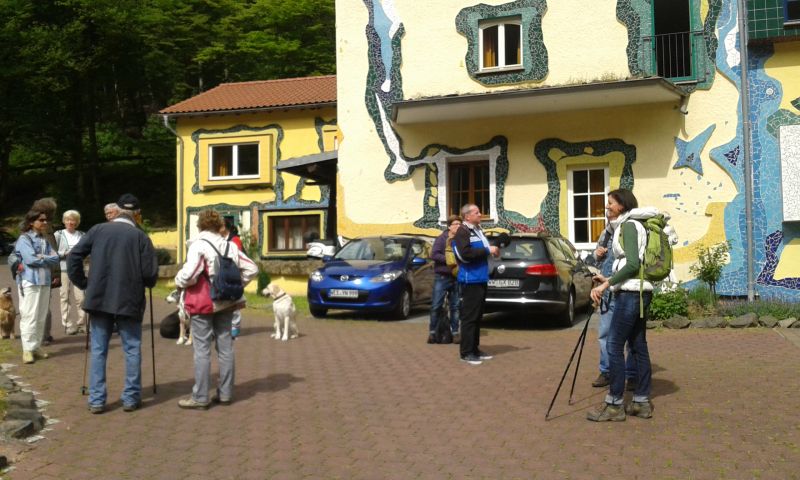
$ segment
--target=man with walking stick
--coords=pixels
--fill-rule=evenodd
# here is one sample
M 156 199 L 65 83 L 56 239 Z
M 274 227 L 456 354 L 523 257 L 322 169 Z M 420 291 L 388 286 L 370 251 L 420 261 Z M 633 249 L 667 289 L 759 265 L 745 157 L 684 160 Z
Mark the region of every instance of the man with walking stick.
M 118 328 L 125 357 L 125 384 L 121 397 L 124 412 L 132 412 L 141 406 L 141 347 L 142 323 L 146 305 L 145 288 L 152 288 L 157 281 L 158 269 L 154 247 L 148 236 L 136 225 L 142 221 L 138 198 L 130 194 L 124 194 L 118 200 L 119 216 L 108 222 L 96 225 L 89 230 L 72 250 L 68 258 L 67 267 L 70 281 L 85 292 L 84 309 L 89 315 L 90 327 L 91 358 L 89 376 L 89 411 L 95 415 L 105 411 L 107 393 L 106 384 L 106 363 L 109 342 L 114 324 Z M 91 273 L 88 280 L 84 268 L 85 257 L 91 257 Z

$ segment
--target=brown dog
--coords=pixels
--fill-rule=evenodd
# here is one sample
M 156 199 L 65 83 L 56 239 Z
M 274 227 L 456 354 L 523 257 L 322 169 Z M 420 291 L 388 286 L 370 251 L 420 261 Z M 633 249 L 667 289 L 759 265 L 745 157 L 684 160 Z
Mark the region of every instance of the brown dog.
M 0 290 L 0 336 L 4 339 L 15 339 L 15 321 L 17 314 L 14 306 L 11 288 L 7 287 Z

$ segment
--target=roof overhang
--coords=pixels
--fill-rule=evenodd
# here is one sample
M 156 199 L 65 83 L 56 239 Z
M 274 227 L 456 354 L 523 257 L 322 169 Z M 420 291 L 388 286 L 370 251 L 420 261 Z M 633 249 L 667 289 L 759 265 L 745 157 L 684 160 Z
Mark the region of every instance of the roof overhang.
M 171 118 L 182 117 L 195 117 L 221 115 L 240 115 L 245 114 L 268 113 L 279 111 L 302 110 L 306 110 L 317 109 L 329 107 L 336 107 L 337 102 L 322 102 L 306 104 L 273 106 L 235 109 L 226 109 L 180 112 L 166 112 L 162 110 L 157 114 Z
M 486 93 L 455 95 L 398 101 L 393 104 L 392 119 L 396 124 L 409 124 L 534 114 L 672 102 L 680 103 L 687 94 L 670 82 L 660 77 L 564 86 L 544 87 Z
M 327 151 L 324 152 L 282 160 L 277 163 L 276 170 L 289 173 L 309 179 L 319 184 L 334 184 L 336 179 L 338 155 L 338 151 Z

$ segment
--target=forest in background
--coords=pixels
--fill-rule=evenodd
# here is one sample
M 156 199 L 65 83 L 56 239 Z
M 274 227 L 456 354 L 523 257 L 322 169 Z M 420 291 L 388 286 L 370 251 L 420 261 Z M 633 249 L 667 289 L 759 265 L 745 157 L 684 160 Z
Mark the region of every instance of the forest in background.
M 34 199 L 51 195 L 59 201 L 59 212 L 72 207 L 83 212 L 83 229 L 102 219 L 102 206 L 128 190 L 138 195 L 153 226 L 175 225 L 175 139 L 156 115 L 157 111 L 222 83 L 330 74 L 335 73 L 335 25 L 334 0 L 0 0 L 0 135 L 0 217 L 6 225 L 25 213 Z

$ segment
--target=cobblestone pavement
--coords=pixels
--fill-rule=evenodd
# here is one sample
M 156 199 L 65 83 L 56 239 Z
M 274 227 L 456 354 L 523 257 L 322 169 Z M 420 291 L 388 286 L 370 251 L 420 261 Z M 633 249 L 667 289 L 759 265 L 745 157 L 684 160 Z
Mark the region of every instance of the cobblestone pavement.
M 45 414 L 59 421 L 22 455 L 8 479 L 479 479 L 590 479 L 613 478 L 654 479 L 777 479 L 800 478 L 800 417 L 798 413 L 800 342 L 767 329 L 658 331 L 648 333 L 654 366 L 653 419 L 628 418 L 627 422 L 597 424 L 584 420 L 587 410 L 602 400 L 603 391 L 589 387 L 596 373 L 596 334 L 590 330 L 572 404 L 568 405 L 569 384 L 563 388 L 548 422 L 543 417 L 580 332 L 573 329 L 513 328 L 513 319 L 485 323 L 480 344 L 496 358 L 476 367 L 459 362 L 456 345 L 427 345 L 425 324 L 363 320 L 300 318 L 301 338 L 284 343 L 269 338 L 272 328 L 269 314 L 245 314 L 243 336 L 236 341 L 236 384 L 234 404 L 201 411 L 180 411 L 176 400 L 190 392 L 193 383 L 192 350 L 159 337 L 156 324 L 157 394 L 153 395 L 150 334 L 146 329 L 143 344 L 144 407 L 137 412 L 124 413 L 118 400 L 122 385 L 123 356 L 116 335 L 112 341 L 108 368 L 110 411 L 100 415 L 89 415 L 81 392 L 85 337 L 60 337 L 49 349 L 52 358 L 29 366 L 19 365 L 12 370 L 48 403 Z M 164 301 L 156 299 L 156 323 L 171 309 Z

